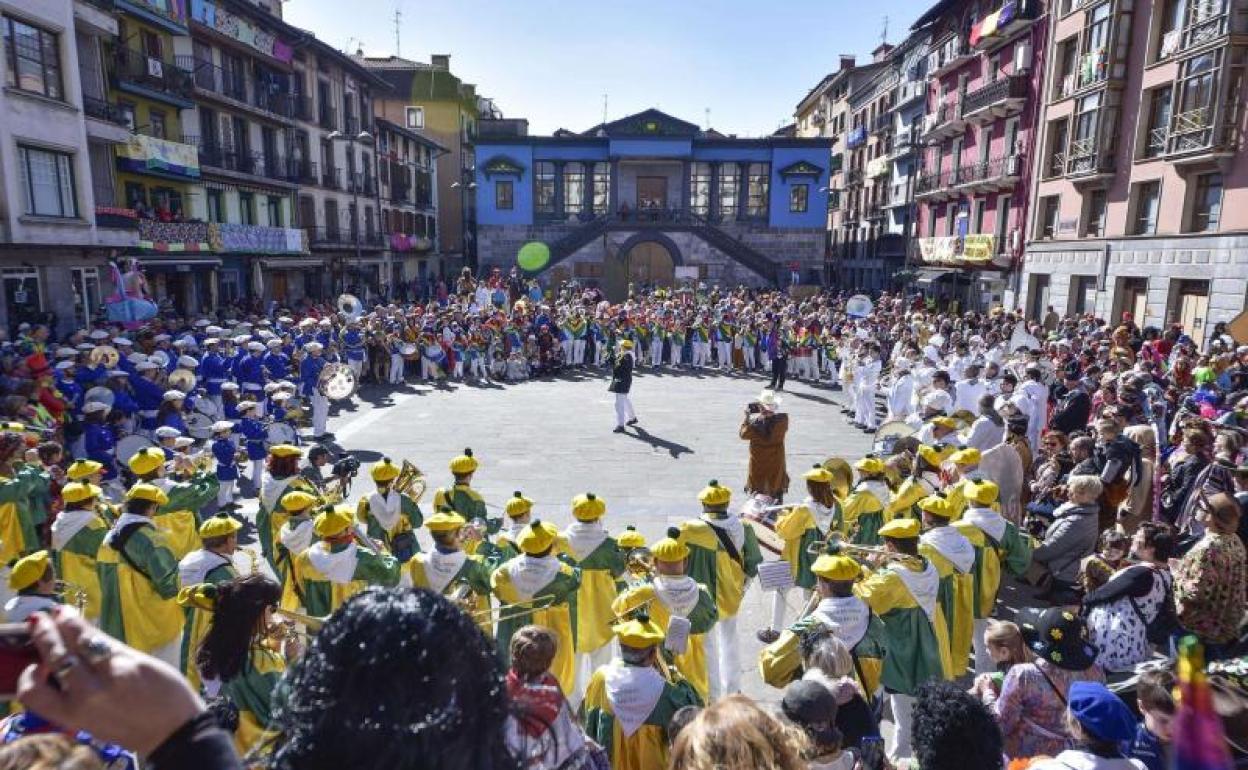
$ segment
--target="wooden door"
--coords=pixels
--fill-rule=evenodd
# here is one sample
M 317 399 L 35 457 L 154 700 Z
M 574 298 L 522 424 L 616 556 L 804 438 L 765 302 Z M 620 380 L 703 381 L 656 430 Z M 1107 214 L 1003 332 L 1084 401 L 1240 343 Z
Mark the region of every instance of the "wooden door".
M 268 273 L 271 298 L 280 303 L 287 302 L 288 292 L 287 273 L 284 271 L 273 271 Z
M 658 242 L 645 242 L 636 245 L 629 251 L 628 262 L 629 280 L 638 287 L 667 286 L 672 285 L 674 274 L 674 266 L 672 257 L 667 248 Z
M 656 208 L 661 209 L 667 207 L 667 179 L 663 177 L 639 176 L 637 180 L 637 205 L 639 209 Z
M 1185 285 L 1180 291 L 1179 302 L 1179 321 L 1183 328 L 1184 333 L 1191 337 L 1198 349 L 1202 348 L 1204 343 L 1209 300 L 1207 288 L 1202 289 Z

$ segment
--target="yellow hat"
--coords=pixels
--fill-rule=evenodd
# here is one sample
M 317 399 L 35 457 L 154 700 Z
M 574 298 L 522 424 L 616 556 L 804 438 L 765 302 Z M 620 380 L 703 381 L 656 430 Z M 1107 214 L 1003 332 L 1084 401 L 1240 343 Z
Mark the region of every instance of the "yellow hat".
M 685 559 L 689 556 L 690 548 L 679 540 L 680 534 L 679 528 L 672 527 L 667 530 L 667 536 L 656 543 L 650 550 L 656 561 L 669 562 L 677 562 Z
M 350 506 L 340 505 L 321 512 L 314 518 L 313 526 L 315 534 L 322 538 L 330 538 L 341 534 L 351 526 L 353 521 L 353 512 Z
M 709 481 L 707 486 L 699 493 L 698 498 L 702 505 L 709 507 L 714 507 L 727 506 L 731 499 L 731 490 L 726 487 L 720 485 L 717 480 L 713 480 Z
M 820 483 L 831 483 L 833 480 L 833 474 L 821 465 L 817 464 L 803 474 L 804 480 Z
M 454 458 L 450 464 L 450 470 L 453 474 L 464 475 L 472 473 L 476 471 L 479 465 L 470 448 L 466 448 L 463 454 Z
M 181 588 L 175 599 L 176 603 L 181 607 L 189 609 L 198 609 L 210 612 L 215 610 L 218 593 L 217 585 L 210 583 L 199 583 Z
M 850 557 L 841 555 L 821 554 L 812 565 L 810 570 L 816 575 L 829 581 L 848 581 L 857 579 L 861 574 L 861 566 Z
M 224 537 L 236 532 L 242 528 L 242 524 L 235 519 L 225 514 L 218 514 L 207 519 L 199 528 L 199 534 L 201 538 L 207 538 Z
M 964 466 L 973 465 L 978 465 L 981 459 L 981 451 L 973 447 L 968 447 L 954 451 L 949 457 L 949 460 L 955 464 Z
M 599 520 L 606 512 L 606 506 L 605 501 L 599 498 L 593 493 L 584 493 L 572 499 L 572 511 L 574 516 L 578 521 L 587 522 Z
M 953 504 L 945 498 L 938 495 L 932 495 L 923 498 L 917 502 L 918 507 L 922 510 L 938 517 L 947 519 L 952 518 L 955 512 Z
M 145 483 L 138 483 L 131 487 L 127 492 L 124 499 L 127 501 L 136 500 L 142 500 L 156 503 L 160 505 L 168 504 L 169 500 L 168 497 L 162 489 L 154 485 Z
M 72 482 L 64 486 L 60 494 L 65 503 L 78 503 L 92 498 L 96 498 L 102 495 L 102 489 L 95 485 L 89 483 L 79 482 Z
M 917 450 L 918 457 L 934 467 L 939 467 L 942 461 L 941 453 L 935 447 L 921 443 Z
M 885 472 L 885 463 L 876 457 L 868 455 L 860 459 L 854 463 L 853 468 L 864 474 L 877 475 Z
M 48 550 L 40 550 L 22 558 L 14 564 L 9 579 L 9 586 L 16 591 L 21 591 L 33 585 L 40 580 L 47 571 L 50 565 L 50 556 Z
M 885 524 L 878 530 L 878 534 L 883 537 L 902 539 L 909 539 L 918 538 L 920 534 L 920 523 L 917 519 L 909 518 L 897 518 Z
M 103 467 L 101 463 L 91 460 L 75 460 L 67 469 L 66 474 L 70 480 L 77 481 L 102 471 Z
M 382 461 L 373 465 L 370 471 L 372 480 L 380 484 L 389 482 L 396 478 L 400 472 L 400 468 L 392 463 L 388 457 L 384 457 Z
M 304 511 L 317 503 L 319 498 L 305 491 L 295 490 L 285 493 L 280 499 L 280 505 L 285 511 L 293 513 Z
M 528 514 L 531 510 L 533 506 L 533 501 L 525 496 L 519 491 L 515 491 L 512 497 L 508 499 L 505 505 L 505 512 L 509 517 L 516 518 Z
M 964 487 L 965 496 L 972 502 L 982 506 L 990 506 L 998 501 L 1000 492 L 999 487 L 995 482 L 986 479 L 975 482 L 969 484 Z
M 128 461 L 129 468 L 135 475 L 145 475 L 154 471 L 163 465 L 165 461 L 165 452 L 157 447 L 147 447 L 135 453 Z
M 645 547 L 646 541 L 643 535 L 632 525 L 628 525 L 625 529 L 616 539 L 618 544 L 621 549 L 628 550 Z
M 622 350 L 628 350 L 634 347 L 633 341 L 626 339 L 620 342 L 619 345 Z
M 543 553 L 552 548 L 558 536 L 558 531 L 554 525 L 535 519 L 523 529 L 516 539 L 516 543 L 520 550 L 529 555 L 535 555 Z
M 931 419 L 930 421 L 933 425 L 950 429 L 956 429 L 958 426 L 958 422 L 955 418 L 947 416 L 938 416 Z
M 466 524 L 466 520 L 460 515 L 454 512 L 439 512 L 432 515 L 425 520 L 425 524 L 430 532 L 443 532 L 456 530 L 462 527 Z
M 665 635 L 663 629 L 648 619 L 636 619 L 615 625 L 614 631 L 621 645 L 636 649 L 644 649 L 656 646 L 663 642 Z
M 298 457 L 302 457 L 302 450 L 297 446 L 286 444 L 273 445 L 269 450 L 269 455 L 277 458 Z

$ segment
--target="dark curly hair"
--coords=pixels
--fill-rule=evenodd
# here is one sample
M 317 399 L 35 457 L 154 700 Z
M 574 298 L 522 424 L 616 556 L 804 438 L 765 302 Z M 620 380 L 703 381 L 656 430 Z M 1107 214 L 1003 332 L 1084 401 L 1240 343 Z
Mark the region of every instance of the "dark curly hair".
M 920 688 L 913 714 L 912 737 L 914 756 L 923 770 L 1002 770 L 1003 738 L 999 727 L 991 712 L 977 699 L 951 682 L 929 682 Z
M 272 770 L 335 770 L 346 767 L 363 770 L 518 770 L 519 765 L 505 747 L 504 730 L 508 707 L 501 663 L 494 648 L 472 619 L 439 594 L 427 590 L 370 588 L 348 600 L 313 638 L 305 655 L 285 676 L 286 697 L 276 705 L 270 728 L 276 732 L 266 766 Z

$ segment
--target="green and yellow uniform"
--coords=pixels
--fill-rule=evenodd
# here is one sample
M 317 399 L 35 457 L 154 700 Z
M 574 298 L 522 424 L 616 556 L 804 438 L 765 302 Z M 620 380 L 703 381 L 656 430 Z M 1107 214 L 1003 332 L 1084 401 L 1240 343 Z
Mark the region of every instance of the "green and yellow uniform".
M 312 493 L 299 490 L 289 490 L 281 497 L 279 505 L 284 520 L 274 545 L 277 564 L 277 575 L 283 588 L 280 606 L 285 609 L 297 610 L 304 605 L 302 599 L 297 592 L 298 587 L 294 577 L 294 563 L 297 556 L 307 550 L 316 539 L 313 522 L 309 510 L 321 499 Z
M 0 565 L 6 565 L 23 555 L 37 551 L 40 546 L 34 514 L 38 507 L 35 501 L 41 490 L 46 490 L 51 478 L 40 466 L 32 464 L 18 464 L 12 477 L 0 475 Z
M 294 559 L 294 577 L 297 582 L 297 593 L 301 596 L 306 612 L 316 617 L 325 617 L 337 610 L 347 599 L 371 585 L 393 587 L 399 583 L 402 565 L 390 554 L 379 554 L 348 540 L 341 539 L 352 523 L 354 512 L 348 506 L 339 506 L 317 515 L 314 521 L 314 531 L 322 540 L 314 544 Z
M 211 501 L 216 499 L 220 484 L 214 472 L 205 471 L 194 474 L 188 481 L 178 482 L 163 477 L 152 482 L 163 489 L 170 501 L 162 506 L 152 518 L 154 524 L 166 534 L 170 547 L 179 559 L 203 546 L 197 531 L 200 525 L 199 512 Z
M 260 644 L 254 644 L 241 672 L 222 684 L 221 694 L 227 696 L 239 709 L 239 724 L 234 734 L 234 743 L 240 757 L 261 744 L 266 737 L 267 727 L 271 720 L 274 692 L 286 669 L 285 658 Z
M 946 622 L 954 677 L 964 674 L 971 648 L 973 632 L 974 576 L 975 551 L 969 540 L 948 523 L 954 512 L 953 505 L 945 498 L 933 496 L 920 501 L 919 506 L 935 524 L 920 537 L 919 553 L 936 567 L 940 580 L 938 599 Z
M 973 546 L 975 554 L 973 573 L 973 613 L 975 619 L 985 619 L 992 616 L 1000 586 L 1003 566 L 1014 576 L 1023 576 L 1031 562 L 1033 547 L 1032 539 L 993 509 L 974 503 L 954 526 Z
M 616 615 L 622 617 L 640 609 L 660 628 L 667 629 L 673 616 L 684 618 L 690 625 L 688 641 L 683 652 L 677 653 L 664 649 L 664 655 L 691 686 L 703 701 L 707 700 L 709 692 L 708 664 L 705 649 L 705 635 L 715 624 L 719 616 L 713 597 L 705 586 L 699 585 L 691 577 L 657 575 L 653 582 L 632 587 L 619 594 L 612 607 Z
M 103 491 L 95 485 L 76 483 L 66 484 L 62 491 L 62 498 L 68 507 L 59 514 L 51 526 L 52 560 L 57 574 L 61 579 L 84 590 L 86 601 L 83 610 L 83 616 L 94 623 L 98 622 L 100 612 L 101 592 L 97 566 L 97 554 L 110 526 L 96 510 L 78 507 L 90 500 L 98 500 Z
M 178 565 L 179 579 L 179 603 L 185 615 L 185 628 L 182 637 L 180 660 L 181 669 L 194 689 L 198 691 L 201 683 L 200 676 L 195 660 L 200 645 L 207 634 L 212 620 L 212 610 L 199 605 L 188 598 L 188 590 L 204 584 L 219 585 L 237 578 L 238 574 L 230 557 L 205 549 L 199 549 L 185 556 Z M 234 533 L 241 526 L 235 520 L 219 516 L 205 522 L 201 530 L 201 536 L 212 537 L 216 535 L 202 535 L 204 531 L 227 530 Z M 217 519 L 228 520 L 229 524 L 224 521 L 218 524 Z
M 721 619 L 734 617 L 738 614 L 747 578 L 755 577 L 762 557 L 757 539 L 752 529 L 744 526 L 739 518 L 728 514 L 726 510 L 731 498 L 731 491 L 712 480 L 699 495 L 699 499 L 706 511 L 701 518 L 687 521 L 680 526 L 679 541 L 690 549 L 685 573 L 708 589 L 714 598 Z
M 435 491 L 434 502 L 435 511 L 449 508 L 469 520 L 476 518 L 484 519 L 491 525 L 490 534 L 494 534 L 502 524 L 500 519 L 488 519 L 485 502 L 480 494 L 467 483 L 456 483 L 449 488 L 440 488 Z
M 889 499 L 886 508 L 885 517 L 888 522 L 896 518 L 912 518 L 917 520 L 921 517 L 918 505 L 919 501 L 936 493 L 939 489 L 939 479 L 929 472 L 917 477 L 910 476 L 904 480 L 893 495 Z
M 884 623 L 886 653 L 881 674 L 881 683 L 888 691 L 914 696 L 925 681 L 948 679 L 953 666 L 949 658 L 949 643 L 947 625 L 938 601 L 939 575 L 931 563 L 924 560 L 924 568 L 919 570 L 897 563 L 873 574 L 855 587 L 855 592 Z
M 421 527 L 424 522 L 423 514 L 415 500 L 409 496 L 391 490 L 383 492 L 379 490 L 360 500 L 357 509 L 357 518 L 365 527 L 369 537 L 394 551 L 396 540 L 419 552 L 419 544 L 415 537 L 415 530 Z
M 430 553 L 416 553 L 404 566 L 403 582 L 415 587 L 428 589 L 443 595 L 449 595 L 466 587 L 470 591 L 472 608 L 478 624 L 487 635 L 492 632 L 492 620 L 490 616 L 490 571 L 484 558 L 479 555 L 469 555 L 457 547 L 452 551 L 437 545 Z M 459 514 L 442 512 L 431 516 L 427 522 L 431 532 L 448 532 L 460 529 L 466 523 Z
M 625 558 L 616 540 L 606 530 L 600 521 L 606 510 L 605 502 L 590 492 L 579 496 L 572 501 L 572 510 L 577 521 L 563 532 L 567 551 L 581 572 L 581 578 L 576 597 L 577 620 L 576 639 L 576 653 L 591 653 L 609 644 L 612 637 L 611 625 L 615 617 L 612 606 L 617 594 L 617 579 L 625 572 Z
M 841 509 L 841 530 L 853 543 L 874 546 L 880 543 L 878 531 L 888 521 L 884 510 L 891 494 L 887 484 L 882 477 L 870 477 L 858 482 L 843 502 Z
M 887 637 L 883 621 L 873 613 L 863 600 L 855 596 L 824 598 L 808 616 L 796 622 L 780 634 L 777 640 L 762 649 L 759 659 L 759 671 L 763 681 L 774 687 L 783 688 L 802 676 L 801 640 L 808 635 L 822 628 L 832 629 L 835 636 L 848 647 L 854 662 L 854 674 L 865 693 L 872 698 L 881 685 L 881 675 L 886 653 Z
M 816 546 L 824 540 L 825 534 L 819 530 L 812 509 L 805 504 L 783 510 L 775 523 L 775 531 L 784 541 L 781 558 L 788 563 L 796 586 L 806 589 L 812 589 L 817 581 L 810 568 L 816 558 L 810 551 L 811 546 Z
M 267 478 L 259 494 L 259 507 L 256 518 L 257 537 L 261 547 L 261 552 L 268 561 L 276 574 L 280 574 L 279 554 L 277 545 L 280 531 L 289 517 L 289 513 L 281 503 L 287 494 L 297 491 L 319 497 L 319 493 L 308 480 L 298 475 L 292 475 L 284 478 Z

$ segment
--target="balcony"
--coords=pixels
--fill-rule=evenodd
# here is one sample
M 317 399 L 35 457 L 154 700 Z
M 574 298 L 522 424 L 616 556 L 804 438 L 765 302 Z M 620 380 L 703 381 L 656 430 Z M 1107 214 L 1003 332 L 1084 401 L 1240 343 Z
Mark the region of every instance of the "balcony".
M 207 61 L 196 59 L 194 63 L 194 81 L 197 93 L 202 96 L 214 96 L 223 98 L 230 107 L 245 107 L 263 114 L 289 120 L 293 115 L 292 95 L 273 91 L 271 85 L 253 78 L 248 89 L 248 81 L 243 72 L 222 68 Z
M 358 136 L 360 129 L 358 120 L 354 115 L 348 114 L 344 118 L 345 128 L 345 132 L 348 136 L 353 137 Z
M 847 186 L 862 185 L 864 178 L 863 171 L 860 169 L 850 169 L 845 172 L 845 182 Z
M 308 253 L 306 233 L 302 229 L 243 224 L 209 223 L 208 228 L 210 241 L 220 253 L 242 253 L 272 255 L 295 255 Z
M 892 114 L 888 114 L 878 115 L 871 123 L 870 128 L 871 134 L 880 134 L 888 132 L 894 128 L 894 122 Z
M 304 228 L 307 235 L 307 241 L 311 247 L 336 247 L 354 245 L 354 239 L 350 228 L 345 228 L 335 225 L 316 227 L 308 227 Z
M 113 77 L 119 89 L 137 93 L 168 102 L 180 107 L 194 106 L 191 98 L 194 92 L 192 72 L 192 62 L 190 57 L 177 57 L 172 61 L 148 56 L 142 51 L 118 46 L 114 48 L 113 61 Z
M 906 206 L 911 202 L 910 193 L 910 180 L 906 179 L 889 185 L 887 200 L 883 203 L 886 208 L 896 208 Z
M 325 188 L 339 190 L 343 189 L 342 176 L 341 170 L 331 166 L 326 166 L 322 171 L 320 185 Z
M 123 126 L 128 124 L 126 116 L 118 104 L 102 99 L 95 98 L 83 95 L 83 110 L 86 116 L 107 122 Z
M 283 157 L 277 153 L 263 155 L 263 164 L 264 176 L 273 180 L 298 184 L 300 178 L 301 164 L 294 158 Z
M 291 99 L 293 107 L 293 118 L 300 121 L 311 122 L 313 119 L 314 112 L 312 108 L 312 101 L 310 97 L 306 95 L 291 95 Z
M 1108 144 L 1095 135 L 1073 140 L 1066 158 L 1066 175 L 1076 182 L 1088 182 L 1097 181 L 1113 175 L 1115 164 L 1115 152 L 1112 146 L 1112 136 L 1108 147 L 1102 145 Z
M 887 176 L 891 173 L 892 168 L 892 164 L 890 160 L 887 156 L 881 156 L 868 162 L 865 169 L 865 177 L 868 179 L 875 179 Z
M 867 137 L 867 131 L 865 126 L 856 126 L 849 131 L 846 140 L 846 147 L 849 149 L 855 149 L 865 144 Z
M 259 153 L 254 153 L 244 148 L 237 148 L 227 143 L 216 142 L 207 140 L 201 141 L 194 137 L 184 137 L 198 146 L 201 165 L 213 167 L 222 170 L 251 175 L 261 175 L 263 167 L 263 156 Z
M 924 117 L 922 125 L 922 140 L 928 144 L 937 144 L 948 138 L 962 134 L 967 126 L 967 122 L 963 116 L 961 104 L 954 101 L 947 101 L 940 104 L 935 110 Z
M 292 159 L 295 175 L 295 181 L 299 184 L 305 186 L 315 186 L 319 184 L 321 179 L 317 163 L 309 161 Z
M 970 39 L 973 48 L 977 51 L 990 51 L 996 48 L 1033 23 L 1038 15 L 1038 0 L 1007 0 L 1000 9 L 987 15 L 972 27 Z
M 865 217 L 868 222 L 876 223 L 884 219 L 886 212 L 884 205 L 879 202 L 868 204 L 865 210 Z
M 1194 0 L 1187 9 L 1186 24 L 1172 45 L 1174 54 L 1181 54 L 1222 39 L 1230 32 L 1230 16 L 1228 12 L 1229 0 Z M 1163 39 L 1163 57 L 1165 52 Z
M 323 102 L 319 105 L 318 118 L 318 123 L 323 129 L 334 130 L 337 128 L 337 111 L 332 107 Z
M 956 36 L 947 40 L 940 46 L 928 53 L 927 70 L 929 79 L 937 79 L 972 59 L 973 53 L 963 38 Z
M 1157 158 L 1163 156 L 1166 152 L 1168 144 L 1169 132 L 1168 127 L 1161 127 L 1150 129 L 1146 139 L 1144 153 L 1144 158 Z
M 374 197 L 377 191 L 376 180 L 373 176 L 362 174 L 353 174 L 350 177 L 347 191 L 356 193 L 368 197 Z
M 1233 155 L 1238 144 L 1238 133 L 1236 124 L 1232 121 L 1218 120 L 1213 107 L 1201 107 L 1174 116 L 1167 138 L 1166 152 L 1168 159 L 1177 164 L 1195 163 L 1218 157 Z
M 137 212 L 133 209 L 97 206 L 95 210 L 95 221 L 98 228 L 133 230 L 137 232 L 139 219 Z
M 919 139 L 920 126 L 916 124 L 904 128 L 897 133 L 894 138 L 891 157 L 895 159 L 903 157 L 918 149 L 920 144 Z
M 185 4 L 180 2 L 171 2 L 167 0 L 115 0 L 115 8 L 124 13 L 132 15 L 176 35 L 187 35 L 187 20 L 185 14 Z
M 918 175 L 914 188 L 914 196 L 916 200 L 925 200 L 938 201 L 953 197 L 950 187 L 950 182 L 952 175 L 948 170 L 941 172 L 925 172 Z
M 397 184 L 390 185 L 389 198 L 391 202 L 403 204 L 409 204 L 413 202 L 411 196 L 411 185 Z
M 919 79 L 902 81 L 898 86 L 896 108 L 900 108 L 925 97 L 927 92 L 927 80 Z
M 1066 172 L 1066 156 L 1065 152 L 1058 151 L 1051 154 L 1041 170 L 1043 179 L 1052 179 L 1064 176 Z
M 1020 113 L 1026 101 L 1028 90 L 1028 75 L 1009 75 L 967 94 L 962 103 L 962 113 L 966 121 L 974 125 L 981 125 Z
M 956 173 L 951 181 L 954 188 L 961 194 L 983 194 L 1011 189 L 1015 187 L 1020 180 L 1024 166 L 1022 155 L 1010 155 L 964 165 L 956 169 Z

